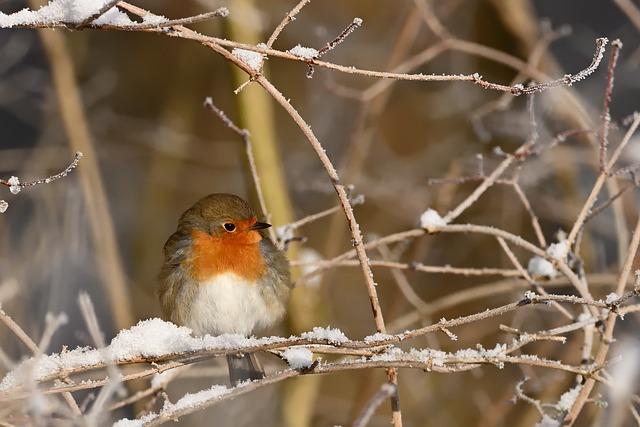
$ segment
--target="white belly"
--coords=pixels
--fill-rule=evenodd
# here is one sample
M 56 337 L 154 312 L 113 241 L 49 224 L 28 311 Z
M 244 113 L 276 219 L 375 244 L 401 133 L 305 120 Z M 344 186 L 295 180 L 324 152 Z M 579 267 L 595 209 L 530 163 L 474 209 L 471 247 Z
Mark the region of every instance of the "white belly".
M 279 317 L 279 313 L 273 313 L 266 304 L 261 294 L 259 285 L 248 281 L 232 273 L 224 273 L 206 283 L 200 284 L 186 323 L 197 335 L 211 334 L 216 335 L 226 333 L 235 333 L 247 336 L 253 333 L 255 329 L 268 327 Z

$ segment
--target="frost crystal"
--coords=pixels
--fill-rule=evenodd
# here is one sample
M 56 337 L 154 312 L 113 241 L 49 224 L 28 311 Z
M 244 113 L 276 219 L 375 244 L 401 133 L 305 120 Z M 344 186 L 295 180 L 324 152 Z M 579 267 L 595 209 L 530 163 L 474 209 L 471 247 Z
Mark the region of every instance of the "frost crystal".
M 606 304 L 612 304 L 618 300 L 619 298 L 619 297 L 614 291 L 606 296 L 606 301 L 605 299 Z
M 558 243 L 554 243 L 549 246 L 546 252 L 551 257 L 557 260 L 561 261 L 565 260 L 569 251 L 568 242 L 565 240 Z
M 308 368 L 312 365 L 313 361 L 313 353 L 309 349 L 302 347 L 293 347 L 285 350 L 282 355 L 292 369 L 301 369 Z
M 148 12 L 143 16 L 142 17 L 143 22 L 146 24 L 161 24 L 166 22 L 169 20 L 165 17 L 160 15 L 156 15 L 152 13 Z
M 524 298 L 531 300 L 534 299 L 538 295 L 534 292 L 529 290 L 524 293 Z
M 0 200 L 0 213 L 5 213 L 8 208 L 9 204 L 4 200 Z
M 306 59 L 312 59 L 318 56 L 319 52 L 315 49 L 314 48 L 304 47 L 299 44 L 293 48 L 288 51 L 290 53 L 298 57 L 300 57 Z
M 563 394 L 562 395 L 556 406 L 560 411 L 569 411 L 573 405 L 577 398 L 583 386 L 579 384 L 573 388 Z
M 433 231 L 437 228 L 446 226 L 446 222 L 438 213 L 438 212 L 432 209 L 427 209 L 420 217 L 420 227 L 425 229 L 428 231 Z
M 527 271 L 530 275 L 535 278 L 554 278 L 557 274 L 556 270 L 552 263 L 547 260 L 539 256 L 535 256 L 529 260 Z
M 6 182 L 9 184 L 10 188 L 9 188 L 11 193 L 15 195 L 21 192 L 21 187 L 19 177 L 13 176 Z
M 383 333 L 377 332 L 375 334 L 371 335 L 365 337 L 364 340 L 366 343 L 371 343 L 388 340 L 395 337 L 392 335 L 387 334 Z
M 264 58 L 261 53 L 243 49 L 237 48 L 232 49 L 232 54 L 241 61 L 250 67 L 253 71 L 260 71 L 262 67 Z

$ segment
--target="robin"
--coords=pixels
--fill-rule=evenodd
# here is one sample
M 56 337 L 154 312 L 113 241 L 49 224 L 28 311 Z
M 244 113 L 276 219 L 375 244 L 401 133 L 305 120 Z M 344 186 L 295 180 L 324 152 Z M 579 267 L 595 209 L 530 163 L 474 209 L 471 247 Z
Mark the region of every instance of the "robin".
M 259 222 L 249 204 L 240 197 L 230 194 L 216 193 L 204 197 L 181 215 L 176 232 L 170 236 L 164 247 L 164 262 L 160 275 L 159 296 L 164 316 L 174 323 L 189 327 L 197 335 L 241 334 L 248 337 L 257 330 L 271 326 L 283 316 L 291 287 L 289 264 L 285 256 L 264 233 L 270 224 Z M 250 379 L 264 378 L 264 371 L 254 354 L 227 356 L 231 384 Z

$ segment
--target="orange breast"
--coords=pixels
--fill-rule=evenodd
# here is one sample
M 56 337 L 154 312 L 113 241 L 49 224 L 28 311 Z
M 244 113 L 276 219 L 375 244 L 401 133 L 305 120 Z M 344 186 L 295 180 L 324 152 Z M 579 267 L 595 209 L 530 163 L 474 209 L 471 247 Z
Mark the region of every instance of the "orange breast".
M 225 235 L 221 237 L 215 237 L 201 231 L 193 231 L 192 236 L 192 253 L 189 261 L 192 274 L 197 281 L 205 281 L 213 276 L 224 273 L 233 273 L 252 282 L 256 280 L 264 274 L 266 267 L 260 249 L 259 244 L 261 237 L 257 231 L 248 231 L 232 235 Z

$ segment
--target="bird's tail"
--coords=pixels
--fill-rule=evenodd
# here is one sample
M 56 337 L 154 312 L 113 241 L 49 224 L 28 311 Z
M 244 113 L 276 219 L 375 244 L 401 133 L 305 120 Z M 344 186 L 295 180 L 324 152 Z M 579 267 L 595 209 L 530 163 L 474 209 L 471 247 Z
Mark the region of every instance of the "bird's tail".
M 230 381 L 232 385 L 234 385 L 246 380 L 255 380 L 264 378 L 265 376 L 264 370 L 255 353 L 248 353 L 250 354 L 236 355 L 226 355 L 227 359 Z

